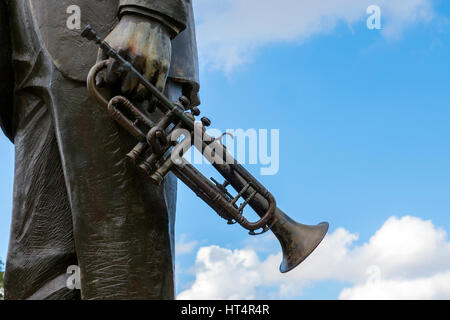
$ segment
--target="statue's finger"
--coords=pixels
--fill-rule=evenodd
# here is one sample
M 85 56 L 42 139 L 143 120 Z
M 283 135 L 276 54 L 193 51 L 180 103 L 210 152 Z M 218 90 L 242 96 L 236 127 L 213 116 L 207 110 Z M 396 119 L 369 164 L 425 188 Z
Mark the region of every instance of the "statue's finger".
M 134 97 L 137 101 L 143 101 L 149 99 L 149 98 L 151 95 L 149 91 L 141 84 L 139 84 Z
M 115 83 L 122 77 L 123 69 L 121 65 L 117 60 L 113 59 L 111 59 L 112 61 L 108 65 L 106 73 L 105 81 L 109 84 L 113 84 Z M 119 47 L 118 52 L 123 58 L 128 59 L 128 53 L 126 49 L 120 48 Z
M 126 95 L 131 96 L 133 95 L 138 84 L 138 78 L 134 75 L 131 73 L 127 73 L 123 80 L 121 89 L 122 93 Z
M 138 78 L 129 74 L 127 74 L 122 85 L 122 93 L 130 95 L 136 98 L 136 94 L 139 84 Z M 143 73 L 146 61 L 145 57 L 141 55 L 133 55 L 130 60 L 135 68 L 138 72 Z
M 116 83 L 120 77 L 119 64 L 115 59 L 112 59 L 107 68 L 106 73 L 105 79 L 106 83 L 111 84 Z
M 136 91 L 135 98 L 135 99 L 139 101 L 148 100 L 151 96 L 151 92 L 150 92 L 141 84 L 140 83 Z M 146 79 L 151 82 L 154 83 L 155 75 L 156 70 L 151 65 L 147 64 L 150 63 L 147 61 L 145 62 L 144 63 L 144 70 L 145 70 L 144 74 L 143 74 Z
M 97 53 L 97 63 L 108 59 L 108 55 L 100 48 Z
M 101 72 L 97 75 L 96 80 L 96 85 L 97 87 L 101 87 L 104 85 L 105 81 L 105 77 L 104 72 Z M 99 48 L 97 55 L 97 63 L 105 60 L 109 58 L 108 57 L 101 48 L 100 50 Z
M 167 78 L 167 74 L 166 72 L 162 72 L 158 74 L 156 78 L 155 86 L 160 92 L 164 92 L 164 90 L 166 83 Z

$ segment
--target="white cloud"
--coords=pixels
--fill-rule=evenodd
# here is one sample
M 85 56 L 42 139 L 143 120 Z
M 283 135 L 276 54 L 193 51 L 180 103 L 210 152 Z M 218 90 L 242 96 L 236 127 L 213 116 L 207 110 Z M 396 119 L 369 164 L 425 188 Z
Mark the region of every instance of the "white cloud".
M 396 36 L 409 26 L 417 22 L 429 20 L 433 16 L 432 0 L 323 0 L 319 1 L 313 0 L 196 0 L 194 3 L 197 20 L 197 35 L 201 60 L 205 64 L 228 72 L 251 59 L 257 49 L 272 43 L 289 42 L 301 42 L 315 35 L 332 32 L 340 22 L 351 26 L 359 22 L 364 27 L 367 17 L 366 10 L 369 5 L 376 4 L 381 7 L 383 33 L 389 37 Z
M 210 299 L 223 299 L 225 294 L 227 299 L 255 299 L 255 287 L 260 283 L 258 271 L 260 262 L 256 253 L 251 250 L 237 250 L 233 251 L 215 246 L 201 248 L 198 252 L 197 256 L 196 273 L 196 281 L 189 290 L 181 292 L 177 299 L 188 299 L 192 298 L 199 299 L 205 298 Z M 235 276 L 240 274 L 243 276 Z
M 342 299 L 395 299 L 422 299 L 450 298 L 450 244 L 447 240 L 445 231 L 434 226 L 431 221 L 425 221 L 419 218 L 407 216 L 400 218 L 392 217 L 365 243 L 359 246 L 353 244 L 359 237 L 341 228 L 328 235 L 316 251 L 302 264 L 293 271 L 284 275 L 279 273 L 277 267 L 281 260 L 281 254 L 271 255 L 262 261 L 258 256 L 258 251 L 251 248 L 233 251 L 215 246 L 203 247 L 198 250 L 195 270 L 195 281 L 189 288 L 179 294 L 178 299 L 263 299 L 284 298 L 289 299 L 301 297 L 304 289 L 316 281 L 336 280 L 352 284 L 351 288 L 344 289 L 338 297 Z
M 412 299 L 416 300 L 433 299 L 450 299 L 450 270 L 433 276 L 414 279 L 383 279 L 381 278 L 368 281 L 364 284 L 356 286 L 352 288 L 347 288 L 342 291 L 339 296 L 340 299 L 354 299 L 363 300 L 367 299 L 376 300 L 383 300 L 396 299 L 407 300 Z
M 191 241 L 188 241 L 188 239 L 187 235 L 183 234 L 182 234 L 176 242 L 175 245 L 175 253 L 178 255 L 182 255 L 192 253 L 197 246 L 198 246 L 199 242 L 195 240 Z

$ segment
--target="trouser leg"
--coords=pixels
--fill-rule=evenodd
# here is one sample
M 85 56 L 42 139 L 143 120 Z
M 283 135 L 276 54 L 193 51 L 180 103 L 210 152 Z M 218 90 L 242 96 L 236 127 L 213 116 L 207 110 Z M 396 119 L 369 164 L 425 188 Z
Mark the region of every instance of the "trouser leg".
M 170 299 L 174 298 L 173 267 L 174 231 L 176 196 L 176 179 L 171 175 L 160 188 L 152 186 L 131 167 L 124 158 L 125 152 L 120 152 L 112 146 L 106 150 L 112 151 L 117 162 L 109 165 L 110 157 L 99 160 L 99 166 L 109 167 L 100 173 L 104 178 L 94 173 L 90 176 L 84 170 L 91 170 L 88 163 L 83 162 L 77 174 L 71 172 L 66 175 L 72 177 L 71 201 L 78 215 L 73 215 L 69 202 L 52 118 L 43 98 L 27 93 L 17 95 L 17 106 L 24 110 L 18 115 L 22 120 L 15 138 L 16 159 L 13 220 L 5 283 L 7 299 L 43 298 L 68 299 L 78 298 L 78 292 L 66 289 L 67 266 L 79 264 L 82 271 L 83 298 L 143 298 Z M 167 92 L 174 99 L 181 94 L 181 88 L 170 81 Z M 113 124 L 109 137 L 113 139 L 123 133 L 123 140 L 128 140 L 126 134 Z M 78 263 L 73 240 L 72 222 L 78 231 L 77 248 L 80 258 Z M 94 107 L 94 113 L 101 115 L 103 111 L 94 103 L 89 103 L 87 107 Z M 91 149 L 87 156 L 102 156 Z M 78 84 L 68 81 L 65 85 L 78 87 Z M 127 151 L 132 143 L 119 150 Z M 84 199 L 78 212 L 79 199 Z M 75 158 L 84 156 L 76 152 Z
M 65 80 L 59 72 L 54 72 L 51 89 L 55 124 L 73 217 L 75 245 L 81 272 L 82 297 L 86 299 L 174 299 L 173 229 L 175 215 L 176 181 L 171 175 L 161 186 L 152 185 L 124 156 L 136 145 L 136 140 L 117 125 L 99 105 L 90 98 L 84 84 Z M 169 83 L 168 87 L 174 97 L 182 93 L 178 86 Z
M 52 118 L 45 102 L 39 95 L 31 90 L 20 90 L 16 95 L 16 115 L 19 119 L 15 140 L 15 175 L 13 201 L 13 210 L 10 241 L 6 268 L 5 283 L 6 299 L 73 299 L 79 297 L 79 292 L 71 291 L 66 288 L 67 275 L 66 271 L 68 266 L 77 264 L 72 229 L 72 218 Z
M 27 2 L 19 0 L 9 2 L 13 48 L 13 64 L 15 75 L 14 115 L 13 120 L 15 151 L 15 174 L 11 231 L 5 275 L 5 298 L 10 299 L 69 299 L 79 297 L 79 292 L 67 290 L 65 281 L 67 277 L 66 271 L 68 266 L 77 264 L 77 260 L 73 238 L 73 223 L 56 135 L 51 110 L 51 101 L 48 91 L 48 84 L 53 68 L 41 47 L 29 14 Z

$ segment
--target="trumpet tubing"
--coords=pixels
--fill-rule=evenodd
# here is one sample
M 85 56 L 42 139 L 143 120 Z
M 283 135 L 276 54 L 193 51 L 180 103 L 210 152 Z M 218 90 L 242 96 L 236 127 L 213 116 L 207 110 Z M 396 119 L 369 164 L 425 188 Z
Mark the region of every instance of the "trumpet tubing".
M 314 251 L 328 231 L 328 223 L 324 222 L 314 226 L 304 225 L 296 222 L 277 207 L 275 199 L 271 193 L 228 153 L 225 146 L 206 134 L 206 128 L 211 123 L 209 119 L 202 118 L 201 124 L 195 123 L 195 117 L 200 114 L 198 108 L 190 106 L 189 100 L 185 97 L 181 97 L 179 102 L 171 102 L 148 81 L 129 63 L 104 41 L 97 36 L 94 30 L 88 26 L 82 33 L 83 37 L 96 42 L 100 47 L 136 77 L 143 86 L 149 90 L 158 101 L 155 106 L 164 114 L 156 124 L 143 112 L 125 97 L 117 96 L 109 100 L 100 93 L 95 83 L 98 73 L 107 67 L 111 60 L 100 61 L 90 71 L 87 82 L 89 92 L 115 121 L 137 139 L 137 145 L 126 155 L 154 184 L 160 184 L 169 172 L 173 173 L 220 216 L 231 224 L 238 223 L 252 235 L 261 234 L 271 230 L 280 242 L 283 254 L 283 260 L 279 270 L 284 273 L 292 270 Z M 226 180 L 221 184 L 213 179 L 208 179 L 183 157 L 183 152 L 192 146 L 196 147 Z M 250 206 L 260 218 L 257 222 L 249 222 L 244 216 L 244 209 Z M 180 142 L 172 141 L 172 134 L 178 129 L 188 130 L 189 134 Z M 193 142 L 196 130 L 201 130 L 203 139 L 200 144 Z M 229 185 L 237 191 L 237 196 L 232 196 L 228 190 Z M 175 162 L 173 155 L 183 150 L 178 156 Z M 212 147 L 213 153 L 203 152 Z M 216 162 L 217 157 L 223 161 Z

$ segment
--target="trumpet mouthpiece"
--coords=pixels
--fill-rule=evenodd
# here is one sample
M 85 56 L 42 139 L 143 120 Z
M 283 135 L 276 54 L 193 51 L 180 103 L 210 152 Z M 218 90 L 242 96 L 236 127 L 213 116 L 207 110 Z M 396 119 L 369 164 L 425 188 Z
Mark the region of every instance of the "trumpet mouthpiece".
M 80 35 L 90 41 L 98 39 L 97 38 L 97 34 L 90 24 L 86 26 Z

